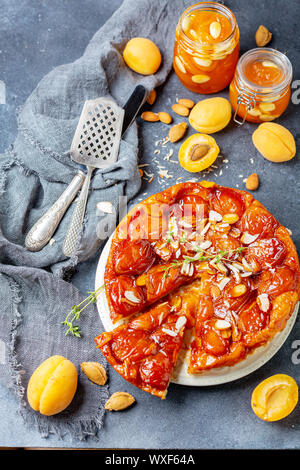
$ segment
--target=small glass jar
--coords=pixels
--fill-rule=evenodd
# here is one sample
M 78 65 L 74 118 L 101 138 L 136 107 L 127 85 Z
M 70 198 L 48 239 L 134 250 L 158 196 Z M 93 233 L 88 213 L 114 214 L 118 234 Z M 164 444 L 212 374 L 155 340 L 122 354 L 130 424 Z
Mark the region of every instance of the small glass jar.
M 259 123 L 271 121 L 279 117 L 285 110 L 289 104 L 291 92 L 290 85 L 292 78 L 292 66 L 288 58 L 282 53 L 276 50 L 269 48 L 256 48 L 247 52 L 239 59 L 233 80 L 229 88 L 229 96 L 234 112 L 234 121 L 239 124 L 243 124 L 246 120 L 250 122 Z
M 227 87 L 231 81 L 233 77 L 239 54 L 239 29 L 234 15 L 228 8 L 221 4 L 213 2 L 201 2 L 190 7 L 181 15 L 176 30 L 176 35 L 174 49 L 173 67 L 179 79 L 186 87 L 194 92 L 205 94 L 215 93 Z

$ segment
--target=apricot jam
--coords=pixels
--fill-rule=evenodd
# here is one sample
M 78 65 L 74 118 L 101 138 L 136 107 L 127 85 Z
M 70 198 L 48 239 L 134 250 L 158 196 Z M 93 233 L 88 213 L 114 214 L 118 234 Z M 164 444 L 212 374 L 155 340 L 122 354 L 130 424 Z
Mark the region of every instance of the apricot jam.
M 201 2 L 190 7 L 181 15 L 176 30 L 173 65 L 175 71 L 179 79 L 186 87 L 194 92 L 205 94 L 215 93 L 227 87 L 231 81 L 233 77 L 239 54 L 239 31 L 235 17 L 231 11 L 223 5 L 212 2 Z
M 288 58 L 280 52 L 269 48 L 259 48 L 250 50 L 240 58 L 233 80 L 229 88 L 229 95 L 230 101 L 235 112 L 234 119 L 238 124 L 243 124 L 245 120 L 256 123 L 271 121 L 277 118 L 284 112 L 288 105 L 291 93 L 290 86 L 292 75 L 292 67 Z M 237 119 L 237 115 L 243 120 Z

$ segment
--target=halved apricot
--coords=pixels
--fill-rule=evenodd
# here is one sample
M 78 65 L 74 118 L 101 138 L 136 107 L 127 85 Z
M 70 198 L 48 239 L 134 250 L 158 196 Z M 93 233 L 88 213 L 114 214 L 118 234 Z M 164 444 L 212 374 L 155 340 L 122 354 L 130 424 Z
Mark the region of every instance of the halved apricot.
M 276 374 L 262 381 L 254 390 L 252 394 L 251 405 L 254 412 L 258 417 L 265 421 L 277 421 L 286 417 L 293 411 L 298 401 L 298 388 L 297 384 L 293 378 L 284 374 Z
M 186 139 L 184 143 L 181 146 L 179 152 L 179 161 L 181 166 L 185 169 L 190 172 L 198 172 L 203 170 L 207 168 L 213 164 L 216 159 L 218 155 L 220 150 L 214 138 L 208 135 L 204 134 L 194 134 Z

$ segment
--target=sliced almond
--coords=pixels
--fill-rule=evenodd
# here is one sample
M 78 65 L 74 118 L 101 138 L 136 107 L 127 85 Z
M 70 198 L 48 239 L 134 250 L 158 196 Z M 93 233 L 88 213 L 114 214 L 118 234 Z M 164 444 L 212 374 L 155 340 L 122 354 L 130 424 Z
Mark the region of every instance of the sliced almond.
M 222 319 L 218 319 L 217 321 L 216 319 L 215 325 L 214 325 L 216 329 L 221 330 L 225 330 L 229 328 L 231 328 L 231 323 L 230 323 L 227 321 Z
M 194 264 L 192 263 L 190 263 L 190 265 L 188 273 L 189 276 L 192 277 L 194 273 Z
M 170 114 L 166 112 L 158 112 L 158 116 L 160 121 L 166 124 L 170 124 L 172 122 L 172 118 Z
M 189 275 L 190 263 L 183 263 L 181 269 L 181 274 L 185 275 Z
M 141 118 L 145 121 L 151 122 L 155 122 L 159 121 L 159 117 L 158 114 L 154 113 L 151 111 L 146 111 L 141 114 Z
M 215 21 L 210 24 L 210 35 L 215 39 L 216 39 L 220 36 L 221 32 L 221 24 L 219 22 Z
M 215 264 L 215 266 L 217 269 L 217 270 L 226 275 L 228 271 L 225 265 L 220 261 L 219 262 Z
M 260 25 L 257 31 L 256 32 L 255 37 L 256 43 L 258 47 L 263 47 L 268 44 L 271 40 L 272 38 L 272 34 L 264 25 Z
M 124 295 L 126 299 L 135 304 L 137 304 L 141 302 L 141 300 L 137 297 L 135 296 L 134 292 L 128 290 L 126 291 L 125 291 Z
M 227 234 L 230 230 L 231 228 L 229 224 L 221 222 L 222 223 L 216 223 L 214 227 L 214 229 L 218 232 L 225 234 Z
M 187 320 L 185 316 L 180 316 L 176 322 L 175 327 L 177 331 L 180 331 L 185 325 Z
M 178 56 L 175 56 L 174 61 L 179 70 L 183 73 L 186 73 L 186 70 L 184 65 Z
M 196 57 L 193 58 L 193 59 L 195 63 L 201 67 L 210 67 L 212 64 L 212 60 L 208 59 L 204 59 Z
M 246 271 L 252 272 L 252 269 L 250 265 L 244 257 L 243 257 L 241 261 L 242 261 L 243 266 Z
M 225 214 L 223 217 L 223 222 L 230 224 L 234 224 L 235 223 L 239 220 L 239 216 L 236 214 Z
M 167 328 L 162 328 L 162 331 L 170 336 L 175 337 L 178 335 L 178 331 L 177 330 L 175 331 L 172 330 Z
M 264 102 L 266 103 L 261 103 L 260 102 L 259 107 L 263 113 L 267 113 L 272 111 L 275 110 L 276 107 L 274 103 L 268 103 Z
M 229 235 L 233 237 L 234 238 L 239 238 L 241 234 L 241 232 L 238 228 L 234 227 L 232 227 L 229 233 Z
M 270 307 L 270 303 L 268 295 L 265 293 L 261 294 L 257 297 L 257 302 L 260 309 L 261 310 L 264 312 L 268 312 L 268 311 Z
M 278 115 L 262 114 L 260 116 L 260 120 L 265 122 L 269 122 L 274 120 L 278 118 L 280 116 Z
M 195 83 L 200 84 L 208 82 L 210 79 L 210 77 L 206 75 L 202 74 L 198 74 L 200 75 L 193 75 L 192 77 L 192 81 Z
M 191 23 L 191 19 L 190 16 L 186 16 L 182 19 L 181 24 L 181 26 L 184 32 L 187 33 L 189 29 Z
M 241 237 L 241 239 L 242 243 L 248 245 L 254 242 L 259 236 L 259 234 L 252 235 L 247 232 L 244 232 Z
M 262 65 L 265 67 L 277 68 L 278 70 L 278 66 L 275 62 L 268 60 L 264 60 L 263 62 L 262 60 Z
M 212 295 L 213 299 L 215 299 L 220 296 L 221 292 L 221 291 L 217 285 L 212 285 L 210 290 L 211 294 L 211 297 Z
M 219 289 L 222 291 L 229 282 L 230 282 L 230 278 L 228 277 L 224 277 L 218 284 Z
M 212 244 L 213 243 L 209 240 L 207 240 L 203 242 L 198 246 L 203 250 L 207 250 L 206 249 L 210 248 L 210 247 Z
M 102 202 L 98 202 L 96 206 L 97 206 L 97 209 L 105 213 L 112 214 L 113 212 L 113 206 L 111 202 L 109 201 L 100 201 Z
M 193 108 L 195 104 L 194 101 L 193 101 L 189 99 L 179 99 L 178 102 L 178 104 L 182 105 L 190 109 L 192 109 Z
M 260 116 L 261 112 L 258 108 L 253 108 L 249 110 L 248 109 L 248 114 L 252 115 L 250 116 L 254 116 L 256 117 Z
M 177 114 L 186 117 L 189 115 L 190 111 L 187 107 L 177 103 L 172 106 L 172 110 Z
M 238 297 L 245 294 L 247 290 L 247 288 L 245 284 L 238 284 L 231 289 L 230 293 L 233 298 Z
M 247 178 L 246 183 L 246 189 L 253 191 L 257 189 L 258 189 L 259 185 L 259 178 L 257 174 L 255 173 L 253 173 Z
M 156 90 L 154 88 L 149 94 L 147 99 L 147 103 L 151 105 L 153 105 L 156 100 L 157 94 Z
M 221 222 L 223 218 L 222 215 L 217 212 L 213 210 L 210 210 L 209 213 L 209 220 L 212 221 Z
M 169 132 L 169 140 L 174 143 L 175 142 L 176 142 L 183 138 L 187 130 L 188 126 L 189 125 L 185 122 L 182 122 L 171 127 L 170 131 Z
M 208 222 L 201 231 L 200 234 L 200 236 L 204 236 L 209 229 L 211 225 L 211 224 L 212 223 Z

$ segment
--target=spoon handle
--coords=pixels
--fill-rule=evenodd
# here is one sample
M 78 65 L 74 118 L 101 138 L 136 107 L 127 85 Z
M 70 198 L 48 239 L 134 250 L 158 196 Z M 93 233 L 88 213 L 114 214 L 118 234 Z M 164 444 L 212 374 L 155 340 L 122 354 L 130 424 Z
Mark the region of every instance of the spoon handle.
M 68 257 L 72 256 L 76 249 L 83 222 L 89 189 L 92 173 L 94 169 L 93 167 L 88 167 L 88 171 L 78 200 L 69 226 L 66 235 L 63 246 L 63 253 Z
M 66 189 L 59 198 L 52 206 L 33 226 L 28 233 L 25 240 L 25 245 L 27 249 L 33 252 L 39 251 L 48 243 L 66 211 L 80 189 L 85 179 L 85 174 L 81 171 L 76 175 Z

